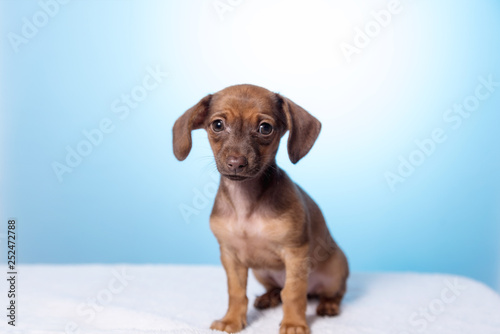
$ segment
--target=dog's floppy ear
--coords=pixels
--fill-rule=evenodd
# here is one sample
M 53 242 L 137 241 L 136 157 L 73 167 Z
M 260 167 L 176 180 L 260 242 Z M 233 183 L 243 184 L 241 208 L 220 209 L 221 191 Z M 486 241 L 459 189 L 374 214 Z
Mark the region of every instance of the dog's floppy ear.
M 191 149 L 192 145 L 191 131 L 202 127 L 208 112 L 210 102 L 212 95 L 208 95 L 203 98 L 195 105 L 189 109 L 181 116 L 176 121 L 173 128 L 173 146 L 174 154 L 178 160 L 182 161 L 187 157 Z
M 289 157 L 292 163 L 296 163 L 310 151 L 320 132 L 321 128 L 321 123 L 304 109 L 287 98 L 277 94 L 278 100 L 278 105 L 284 113 L 289 133 L 288 141 L 287 145 Z

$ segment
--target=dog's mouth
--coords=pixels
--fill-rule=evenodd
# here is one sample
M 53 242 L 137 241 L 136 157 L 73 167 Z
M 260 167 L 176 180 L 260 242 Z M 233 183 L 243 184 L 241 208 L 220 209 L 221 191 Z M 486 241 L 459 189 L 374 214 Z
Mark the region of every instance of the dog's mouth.
M 238 175 L 226 174 L 221 174 L 225 177 L 231 180 L 236 181 L 241 181 L 249 179 L 251 177 Z

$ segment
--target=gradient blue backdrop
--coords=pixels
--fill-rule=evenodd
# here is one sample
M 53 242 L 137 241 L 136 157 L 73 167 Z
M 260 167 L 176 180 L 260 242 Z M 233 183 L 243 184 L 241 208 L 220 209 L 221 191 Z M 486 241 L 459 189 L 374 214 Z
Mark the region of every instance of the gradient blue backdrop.
M 442 118 L 446 110 L 473 94 L 481 76 L 500 81 L 500 1 L 401 1 L 401 11 L 348 63 L 341 50 L 342 43 L 353 43 L 357 27 L 361 29 L 373 19 L 371 12 L 387 8 L 388 1 L 233 1 L 220 16 L 215 6 L 228 1 L 74 1 L 62 5 L 16 53 L 10 41 L 14 34 L 21 34 L 25 20 L 32 21 L 42 7 L 36 1 L 0 1 L 1 59 L 1 219 L 18 218 L 20 263 L 219 263 L 218 245 L 207 224 L 217 180 L 205 132 L 193 133 L 194 148 L 185 162 L 175 160 L 171 145 L 171 128 L 176 118 L 205 95 L 237 83 L 254 83 L 286 95 L 320 119 L 324 128 L 312 151 L 296 165 L 291 165 L 282 144 L 277 161 L 322 207 L 333 235 L 347 254 L 353 271 L 414 271 L 455 273 L 472 277 L 500 290 L 500 130 L 500 90 L 493 92 L 456 130 Z M 400 156 L 407 158 L 417 147 L 414 141 L 429 138 L 434 128 L 442 128 L 447 137 L 415 171 L 392 191 L 383 174 L 397 171 Z M 81 163 L 59 181 L 51 164 L 65 161 L 67 145 L 74 149 L 85 138 L 81 131 L 94 129 L 107 117 L 114 127 Z M 169 74 L 127 117 L 113 111 L 113 103 L 142 83 L 148 68 L 158 68 Z M 186 220 L 182 209 L 192 213 Z

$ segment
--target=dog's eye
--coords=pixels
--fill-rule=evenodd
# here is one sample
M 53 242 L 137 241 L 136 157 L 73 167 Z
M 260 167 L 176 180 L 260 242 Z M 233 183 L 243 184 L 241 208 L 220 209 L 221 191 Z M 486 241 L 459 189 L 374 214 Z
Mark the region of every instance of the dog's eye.
M 273 129 L 273 128 L 270 124 L 266 123 L 261 123 L 259 127 L 259 132 L 263 135 L 270 135 L 272 133 Z
M 222 121 L 223 120 L 216 120 L 212 123 L 212 127 L 213 131 L 218 132 L 224 130 L 224 125 Z

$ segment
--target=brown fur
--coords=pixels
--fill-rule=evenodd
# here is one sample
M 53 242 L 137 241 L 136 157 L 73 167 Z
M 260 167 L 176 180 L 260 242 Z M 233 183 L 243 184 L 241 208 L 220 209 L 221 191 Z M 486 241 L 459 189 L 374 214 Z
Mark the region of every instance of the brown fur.
M 338 315 L 341 301 L 346 289 L 346 281 L 349 271 L 346 257 L 330 235 L 322 213 L 313 200 L 276 165 L 275 157 L 281 137 L 289 130 L 288 151 L 291 162 L 296 163 L 309 152 L 321 130 L 321 123 L 305 110 L 288 99 L 263 88 L 251 85 L 236 85 L 205 97 L 181 116 L 176 122 L 173 129 L 174 154 L 180 160 L 185 160 L 191 148 L 191 130 L 206 128 L 218 170 L 221 174 L 221 180 L 210 219 L 210 226 L 220 245 L 221 261 L 227 274 L 229 301 L 227 313 L 221 320 L 214 321 L 211 328 L 228 332 L 237 332 L 245 328 L 248 303 L 246 292 L 248 269 L 252 269 L 256 278 L 265 288 L 267 292 L 255 300 L 255 308 L 265 308 L 275 306 L 282 302 L 284 315 L 280 327 L 280 334 L 310 333 L 306 318 L 307 295 L 319 297 L 317 315 Z M 264 135 L 258 130 L 263 122 L 272 126 L 272 133 Z M 223 130 L 214 131 L 214 123 L 223 124 Z

